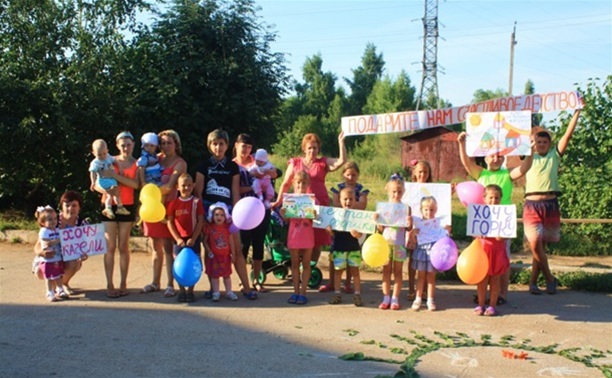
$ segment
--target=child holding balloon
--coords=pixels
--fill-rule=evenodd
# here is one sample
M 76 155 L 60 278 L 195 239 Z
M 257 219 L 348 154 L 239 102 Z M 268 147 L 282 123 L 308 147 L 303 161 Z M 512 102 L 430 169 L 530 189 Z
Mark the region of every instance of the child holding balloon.
M 387 226 L 389 227 L 378 226 L 379 231 L 387 242 L 390 248 L 390 257 L 389 261 L 383 268 L 383 281 L 382 285 L 383 297 L 383 301 L 380 303 L 379 308 L 385 310 L 390 308 L 394 310 L 400 310 L 399 299 L 403 281 L 403 264 L 407 257 L 407 251 L 405 246 L 406 232 L 412 229 L 412 220 L 410 214 L 410 207 L 408 206 L 407 227 L 403 227 Z M 396 173 L 391 176 L 385 187 L 388 195 L 389 202 L 394 203 L 400 203 L 405 190 L 404 181 L 402 177 Z M 391 277 L 392 273 L 394 278 L 393 292 L 391 297 Z
M 331 226 L 327 226 L 327 231 L 333 238 L 334 247 L 331 261 L 334 261 L 334 276 L 333 274 L 335 293 L 329 303 L 332 304 L 338 304 L 342 303 L 342 298 L 340 289 L 342 276 L 344 269 L 351 273 L 355 283 L 355 288 L 353 300 L 354 305 L 358 307 L 363 305 L 360 293 L 361 286 L 360 281 L 359 267 L 361 263 L 361 256 L 359 240 L 362 234 L 353 229 L 349 231 L 333 231 Z M 339 201 L 342 208 L 347 209 L 353 209 L 356 201 L 355 196 L 355 192 L 353 188 L 345 187 L 340 192 L 340 196 Z
M 174 251 L 173 256 L 175 257 L 183 248 L 188 247 L 195 253 L 198 259 L 201 259 L 200 250 L 200 236 L 204 223 L 204 210 L 201 199 L 193 197 L 194 183 L 192 178 L 188 173 L 184 173 L 179 176 L 177 183 L 178 189 L 180 196 L 169 203 L 167 207 L 167 224 L 170 232 L 175 241 Z M 189 286 L 187 289 L 178 281 L 180 290 L 178 297 L 178 302 L 194 302 L 195 298 L 194 293 L 194 286 Z
M 291 267 L 294 292 L 288 300 L 289 304 L 298 304 L 302 305 L 307 303 L 306 290 L 311 274 L 311 267 L 310 263 L 311 259 L 312 251 L 314 247 L 314 235 L 313 220 L 305 218 L 289 218 L 289 229 L 287 239 L 287 246 L 289 249 L 291 257 Z M 295 194 L 307 194 L 307 190 L 310 184 L 310 176 L 304 171 L 297 171 L 294 175 L 292 184 Z M 280 212 L 284 218 L 285 209 L 281 208 Z M 300 263 L 302 269 L 300 278 Z
M 482 237 L 480 240 L 489 263 L 489 269 L 486 277 L 477 285 L 478 305 L 474 310 L 475 315 L 495 316 L 497 313 L 495 308 L 500 292 L 500 287 L 501 277 L 509 268 L 509 259 L 506 253 L 506 239 L 499 237 Z M 502 197 L 502 190 L 500 186 L 493 184 L 485 186 L 484 195 L 484 203 L 487 205 L 499 205 Z M 487 285 L 490 285 L 490 293 L 489 306 L 484 310 L 486 298 Z
M 434 312 L 437 308 L 435 301 L 435 293 L 436 271 L 432 264 L 430 257 L 430 252 L 435 242 L 424 241 L 425 230 L 429 235 L 427 240 L 438 239 L 448 235 L 450 231 L 450 226 L 441 227 L 439 220 L 435 219 L 438 207 L 435 197 L 431 196 L 421 198 L 420 208 L 422 217 L 422 220 L 414 222 L 414 227 L 412 234 L 416 236 L 417 246 L 413 251 L 412 266 L 417 271 L 416 297 L 411 307 L 413 310 L 418 311 L 422 304 L 422 299 L 426 290 L 427 295 L 427 309 Z M 423 237 L 419 238 L 420 233 Z M 425 291 L 425 284 L 427 287 Z
M 222 202 L 216 202 L 209 207 L 207 221 L 204 230 L 205 263 L 206 271 L 212 286 L 212 300 L 216 302 L 220 300 L 220 285 L 219 278 L 223 278 L 226 293 L 225 298 L 229 300 L 235 301 L 239 298 L 232 290 L 231 275 L 232 271 L 231 266 L 237 254 L 234 239 L 230 232 L 231 217 L 227 205 Z

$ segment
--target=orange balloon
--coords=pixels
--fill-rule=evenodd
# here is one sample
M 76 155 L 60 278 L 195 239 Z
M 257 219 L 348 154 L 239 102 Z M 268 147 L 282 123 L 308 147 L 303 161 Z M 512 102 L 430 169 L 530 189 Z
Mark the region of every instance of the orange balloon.
M 489 268 L 489 262 L 480 241 L 476 238 L 460 255 L 457 261 L 456 267 L 459 278 L 466 284 L 477 284 L 483 280 L 487 276 Z

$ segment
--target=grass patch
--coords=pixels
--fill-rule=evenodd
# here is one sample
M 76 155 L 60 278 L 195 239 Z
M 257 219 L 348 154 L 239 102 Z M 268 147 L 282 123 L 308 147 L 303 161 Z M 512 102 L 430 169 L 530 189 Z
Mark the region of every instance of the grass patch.
M 9 230 L 37 230 L 38 226 L 32 217 L 27 217 L 24 212 L 18 211 L 9 210 L 4 212 L 0 215 L 0 233 Z
M 580 290 L 596 292 L 612 293 L 612 273 L 593 273 L 581 271 L 576 271 L 572 272 L 559 272 L 555 274 L 559 282 L 559 285 L 574 290 Z M 528 285 L 530 280 L 531 270 L 529 269 L 525 269 L 513 274 L 510 279 L 510 283 Z M 539 286 L 544 286 L 546 282 L 544 277 L 541 274 L 538 280 Z

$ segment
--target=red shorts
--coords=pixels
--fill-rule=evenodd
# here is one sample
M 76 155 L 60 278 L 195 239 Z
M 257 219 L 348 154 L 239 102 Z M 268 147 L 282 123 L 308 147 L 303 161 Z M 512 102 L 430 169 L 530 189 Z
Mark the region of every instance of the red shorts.
M 524 232 L 527 240 L 532 241 L 541 240 L 545 242 L 558 242 L 560 239 L 560 222 L 561 216 L 557 198 L 547 200 L 535 201 L 526 200 L 524 205 L 523 214 Z
M 64 273 L 64 261 L 50 262 L 41 261 L 39 267 L 39 268 L 43 275 L 46 280 L 54 280 L 62 277 Z

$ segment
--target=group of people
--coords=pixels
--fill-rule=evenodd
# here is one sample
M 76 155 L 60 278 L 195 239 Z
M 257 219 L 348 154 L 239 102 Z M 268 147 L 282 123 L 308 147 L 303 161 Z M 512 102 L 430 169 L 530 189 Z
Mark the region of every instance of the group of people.
M 240 293 L 248 299 L 257 299 L 259 293 L 266 291 L 259 279 L 264 255 L 264 242 L 273 209 L 282 207 L 284 194 L 292 188 L 295 194 L 312 194 L 317 205 L 363 210 L 367 205 L 369 191 L 358 182 L 359 168 L 355 162 L 348 162 L 343 133 L 338 136 L 339 154 L 337 158 L 320 156 L 321 141 L 316 134 L 306 134 L 302 141 L 303 155 L 290 159 L 275 202 L 272 181 L 283 174 L 268 161 L 267 151 L 261 149 L 253 154 L 254 140 L 247 134 L 239 134 L 234 144 L 232 160 L 226 156 L 230 143 L 228 133 L 218 128 L 208 134 L 207 145 L 210 157 L 198 164 L 194 178 L 187 171 L 187 163 L 181 156 L 181 140 L 174 130 L 144 134 L 141 139 L 142 156 L 138 159 L 133 158 L 135 139 L 127 130 L 119 133 L 115 140 L 119 155 L 110 157 L 104 140 L 97 140 L 92 144 L 91 189 L 102 194 L 102 218 L 108 250 L 104 257 L 108 298 L 115 298 L 128 295 L 127 280 L 130 259 L 129 238 L 137 213 L 134 192 L 150 182 L 159 186 L 167 210 L 165 219 L 157 223 L 144 222 L 144 234 L 153 241 L 152 281 L 141 289 L 141 293 L 161 292 L 162 268 L 166 259 L 166 284 L 162 294 L 167 297 L 177 296 L 179 302 L 195 301 L 194 286 L 175 289 L 172 265 L 175 257 L 187 247 L 199 259 L 203 259 L 210 289 L 204 295 L 216 302 L 221 299 L 219 278 L 223 278 L 226 300 L 237 300 L 230 277 L 234 267 L 242 286 Z M 510 170 L 503 168 L 504 156 L 492 155 L 485 157 L 486 168 L 481 167 L 466 153 L 464 132 L 458 135 L 460 158 L 468 174 L 485 186 L 483 202 L 487 204 L 511 204 L 512 183 L 526 175 L 525 204 L 523 214 L 525 234 L 533 253 L 532 272 L 529 290 L 534 296 L 543 293 L 536 283 L 540 272 L 546 277 L 546 293 L 555 294 L 557 281 L 550 271 L 546 257 L 546 243 L 559 241 L 560 215 L 557 197 L 560 193 L 557 176 L 560 158 L 566 150 L 581 112 L 577 110 L 556 148 L 551 145 L 551 136 L 544 128 L 533 133 L 532 152 L 519 166 Z M 313 219 L 290 218 L 287 245 L 290 251 L 294 292 L 287 301 L 292 304 L 306 304 L 311 263 L 319 260 L 322 246 L 330 246 L 330 280 L 318 290 L 333 293 L 329 304 L 342 304 L 342 291 L 353 296 L 353 304 L 362 306 L 360 274 L 362 234 L 354 230 L 340 231 L 313 227 Z M 406 227 L 379 226 L 378 230 L 389 245 L 389 261 L 383 268 L 381 309 L 399 310 L 404 261 L 408 260 L 408 300 L 412 302 L 411 308 L 418 311 L 424 305 L 431 311 L 436 311 L 435 292 L 436 271 L 428 257 L 433 243 L 419 243 L 419 225 L 413 223 L 412 210 L 408 205 Z M 78 192 L 68 191 L 61 197 L 59 216 L 51 207 L 39 208 L 36 214 L 41 228 L 39 242 L 35 245 L 36 262 L 35 271 L 45 278 L 47 300 L 54 301 L 65 299 L 74 292 L 69 283 L 87 256 L 63 264 L 59 256 L 57 229 L 83 225 L 84 221 L 78 215 L 83 202 Z M 506 303 L 508 290 L 510 242 L 499 238 L 482 238 L 481 242 L 490 262 L 488 275 L 477 287 L 475 315 L 497 315 L 496 305 Z M 263 202 L 266 214 L 258 226 L 250 230 L 239 230 L 231 225 L 231 216 L 234 205 L 244 196 L 254 196 Z M 404 179 L 398 174 L 393 174 L 385 186 L 389 203 L 400 203 L 405 190 Z M 427 161 L 419 160 L 410 166 L 411 181 L 419 183 L 431 182 L 431 168 Z M 421 199 L 420 210 L 423 220 L 435 219 L 437 210 L 436 198 L 429 196 Z M 343 181 L 331 189 L 331 199 L 325 183 L 327 174 L 342 168 Z M 119 252 L 120 283 L 117 289 L 113 281 L 116 248 Z M 252 248 L 253 281 L 249 280 L 246 262 Z M 492 290 L 486 304 L 487 285 Z M 342 288 L 342 276 L 346 270 L 345 284 Z M 450 233 L 450 227 L 439 225 Z

